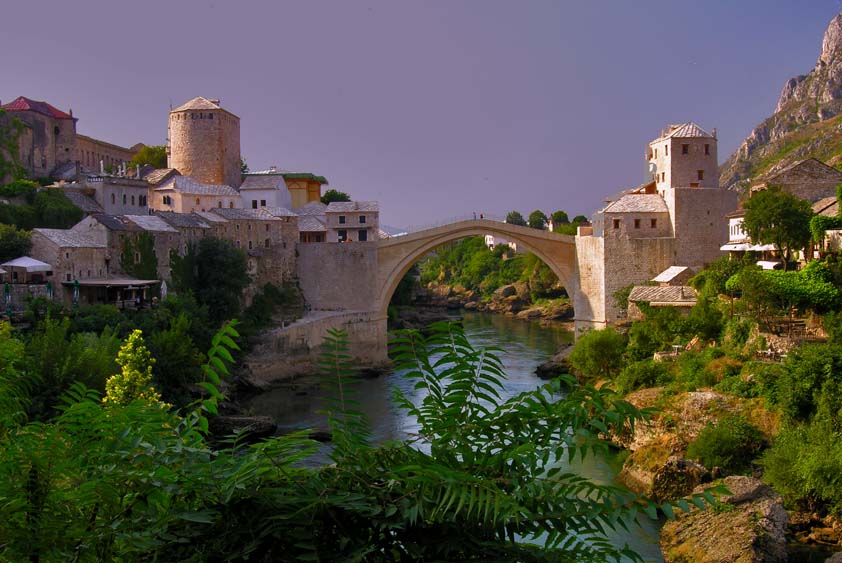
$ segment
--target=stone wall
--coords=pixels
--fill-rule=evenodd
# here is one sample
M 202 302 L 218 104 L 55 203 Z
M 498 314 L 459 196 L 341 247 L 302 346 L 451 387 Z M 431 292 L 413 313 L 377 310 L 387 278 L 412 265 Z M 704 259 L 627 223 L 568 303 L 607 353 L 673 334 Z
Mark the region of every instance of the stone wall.
M 46 284 L 9 284 L 10 292 L 10 304 L 12 313 L 21 313 L 25 311 L 29 302 L 33 299 L 41 297 L 48 298 L 48 290 Z M 0 314 L 5 313 L 6 309 L 5 297 L 0 293 Z M 59 299 L 62 291 L 60 284 L 58 288 L 53 287 L 53 300 Z
M 143 145 L 138 144 L 131 148 L 126 148 L 103 141 L 82 135 L 77 134 L 75 140 L 75 152 L 74 159 L 79 161 L 82 165 L 91 170 L 98 172 L 100 171 L 100 160 L 105 167 L 111 166 L 115 167 L 129 162 Z
M 605 238 L 597 236 L 576 236 L 577 273 L 578 277 L 579 291 L 570 293 L 573 299 L 576 331 L 577 335 L 586 329 L 605 327 L 605 297 L 604 285 L 605 273 L 604 246 Z
M 718 248 L 729 240 L 729 227 L 725 215 L 737 208 L 737 192 L 716 188 L 677 188 L 667 192 L 667 204 L 673 211 L 673 220 L 675 227 L 676 243 L 671 265 L 692 266 L 697 270 L 724 255 Z
M 378 265 L 376 241 L 364 243 L 333 244 L 321 243 L 301 243 L 297 245 L 298 257 L 298 276 L 307 306 L 313 310 L 349 310 L 366 311 L 371 310 L 377 299 L 376 288 Z
M 261 388 L 300 374 L 312 372 L 322 351 L 322 344 L 329 329 L 347 330 L 349 338 L 349 351 L 354 367 L 361 368 L 384 363 L 387 359 L 386 343 L 387 339 L 386 319 L 376 317 L 373 313 L 357 312 L 321 312 L 308 315 L 288 326 L 264 333 L 243 362 L 246 379 Z

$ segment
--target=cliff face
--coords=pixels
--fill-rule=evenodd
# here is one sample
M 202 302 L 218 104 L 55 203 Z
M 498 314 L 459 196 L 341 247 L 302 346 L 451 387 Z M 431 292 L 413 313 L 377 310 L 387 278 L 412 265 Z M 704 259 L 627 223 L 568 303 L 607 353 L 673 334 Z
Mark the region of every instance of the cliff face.
M 821 52 L 814 68 L 807 74 L 791 78 L 784 85 L 774 114 L 759 124 L 737 150 L 720 168 L 721 185 L 732 188 L 739 188 L 742 180 L 758 178 L 775 172 L 801 159 L 815 157 L 832 165 L 842 165 L 842 14 L 838 14 L 830 23 L 824 34 Z

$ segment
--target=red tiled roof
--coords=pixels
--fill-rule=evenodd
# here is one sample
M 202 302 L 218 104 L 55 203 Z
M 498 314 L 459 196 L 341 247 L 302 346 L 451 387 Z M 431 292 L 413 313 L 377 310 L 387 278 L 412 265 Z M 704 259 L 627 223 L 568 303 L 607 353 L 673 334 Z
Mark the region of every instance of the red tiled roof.
M 58 119 L 75 119 L 69 114 L 60 110 L 48 103 L 41 101 L 37 101 L 21 96 L 13 101 L 1 107 L 8 111 L 33 111 Z

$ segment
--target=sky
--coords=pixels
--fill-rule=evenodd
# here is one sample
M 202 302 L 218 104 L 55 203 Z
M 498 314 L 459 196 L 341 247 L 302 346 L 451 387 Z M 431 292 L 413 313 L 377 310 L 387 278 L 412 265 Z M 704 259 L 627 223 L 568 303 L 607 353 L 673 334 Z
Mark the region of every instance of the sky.
M 302 1 L 156 0 L 128 3 L 105 0 L 0 0 L 0 100 L 5 103 L 21 95 L 73 110 L 79 133 L 125 146 L 166 143 L 167 111 L 194 97 L 220 98 L 223 106 L 240 117 L 242 154 L 253 171 L 270 167 L 326 175 L 331 187 L 348 193 L 356 200 L 379 200 L 382 224 L 402 227 L 428 225 L 471 214 L 504 215 L 509 211 L 560 210 L 588 216 L 601 207 L 603 198 L 643 182 L 645 146 L 669 123 L 692 121 L 718 132 L 720 161 L 724 161 L 759 122 L 772 113 L 785 80 L 813 69 L 827 22 L 842 9 L 841 0 L 709 0 L 702 2 L 663 0 L 544 1 L 540 0 L 312 0 Z

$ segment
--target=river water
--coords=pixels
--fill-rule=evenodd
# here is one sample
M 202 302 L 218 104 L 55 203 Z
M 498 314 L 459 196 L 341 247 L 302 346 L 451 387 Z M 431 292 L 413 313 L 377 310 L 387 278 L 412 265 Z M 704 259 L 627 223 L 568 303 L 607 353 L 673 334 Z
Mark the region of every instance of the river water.
M 463 325 L 467 336 L 475 346 L 497 346 L 505 351 L 501 355 L 508 377 L 502 395 L 504 399 L 535 388 L 544 383 L 535 374 L 535 368 L 554 354 L 561 344 L 572 341 L 572 333 L 558 328 L 545 328 L 534 322 L 527 322 L 489 313 L 463 312 Z M 409 418 L 391 402 L 392 391 L 397 385 L 409 398 L 417 394 L 409 383 L 398 372 L 374 379 L 360 380 L 357 384 L 359 407 L 367 416 L 372 426 L 374 438 L 379 441 L 401 440 L 416 428 L 414 420 Z M 323 407 L 316 391 L 303 387 L 297 388 L 283 387 L 261 394 L 250 401 L 248 408 L 253 414 L 268 415 L 274 418 L 282 430 L 302 428 L 326 428 L 325 418 L 315 413 Z M 626 543 L 648 562 L 662 563 L 663 559 L 658 544 L 659 522 L 653 522 L 643 517 L 640 526 L 630 526 L 630 531 L 618 530 L 611 535 L 611 539 L 618 547 Z M 585 462 L 574 462 L 573 470 L 599 483 L 612 483 L 621 466 L 613 455 L 603 456 L 588 456 Z

